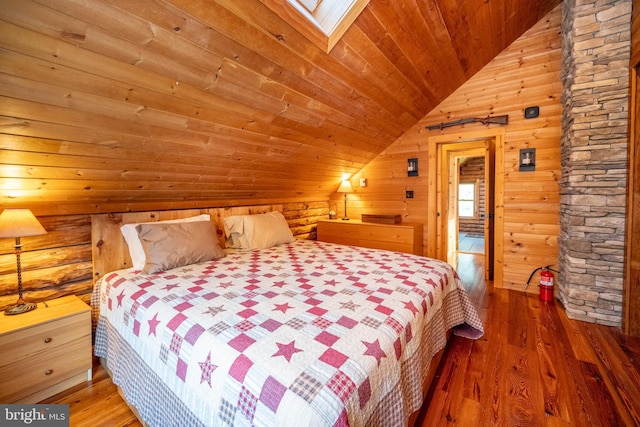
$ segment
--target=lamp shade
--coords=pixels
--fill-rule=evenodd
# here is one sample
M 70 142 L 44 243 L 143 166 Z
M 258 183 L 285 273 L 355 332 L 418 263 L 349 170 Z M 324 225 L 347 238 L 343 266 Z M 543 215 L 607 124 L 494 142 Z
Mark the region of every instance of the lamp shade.
M 351 184 L 349 180 L 344 180 L 340 185 L 337 191 L 337 192 L 342 193 L 350 193 L 352 192 L 352 188 Z
M 46 231 L 29 209 L 5 209 L 0 215 L 0 238 L 32 236 L 46 234 Z

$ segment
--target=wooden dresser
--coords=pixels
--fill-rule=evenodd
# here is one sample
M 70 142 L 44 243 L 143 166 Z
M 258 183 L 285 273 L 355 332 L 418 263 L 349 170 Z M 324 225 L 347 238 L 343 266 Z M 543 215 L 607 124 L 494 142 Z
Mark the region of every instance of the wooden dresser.
M 423 256 L 423 225 L 414 223 L 384 224 L 365 222 L 358 220 L 326 220 L 318 220 L 317 229 L 317 240 L 325 242 L 404 252 Z
M 7 316 L 0 312 L 0 385 L 0 403 L 35 403 L 84 381 L 90 381 L 92 373 L 91 311 L 89 306 L 75 296 L 67 296 L 37 304 L 37 309 L 20 315 Z

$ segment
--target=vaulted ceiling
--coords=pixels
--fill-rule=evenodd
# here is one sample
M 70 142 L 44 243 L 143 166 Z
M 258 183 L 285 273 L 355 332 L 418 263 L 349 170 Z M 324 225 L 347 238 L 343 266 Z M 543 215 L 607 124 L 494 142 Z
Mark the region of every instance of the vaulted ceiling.
M 350 176 L 362 168 L 511 43 L 556 6 L 561 0 L 372 0 L 328 54 L 310 42 L 258 0 L 2 0 L 0 8 L 0 206 L 90 206 L 93 211 L 108 210 L 119 204 L 163 202 L 175 206 L 216 200 L 228 205 L 246 200 L 312 199 L 333 194 L 343 176 Z

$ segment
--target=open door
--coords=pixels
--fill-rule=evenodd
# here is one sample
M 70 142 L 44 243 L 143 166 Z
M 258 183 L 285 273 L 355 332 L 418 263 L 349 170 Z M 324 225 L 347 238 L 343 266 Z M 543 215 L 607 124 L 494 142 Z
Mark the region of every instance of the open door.
M 443 211 L 447 211 L 443 217 L 446 224 L 443 233 L 445 241 L 446 260 L 453 265 L 457 265 L 457 261 L 456 257 L 458 248 L 458 196 L 459 176 L 458 172 L 460 163 L 459 158 L 456 153 L 448 150 L 444 150 L 446 164 L 446 172 L 447 182 L 443 192 L 443 200 L 446 201 Z

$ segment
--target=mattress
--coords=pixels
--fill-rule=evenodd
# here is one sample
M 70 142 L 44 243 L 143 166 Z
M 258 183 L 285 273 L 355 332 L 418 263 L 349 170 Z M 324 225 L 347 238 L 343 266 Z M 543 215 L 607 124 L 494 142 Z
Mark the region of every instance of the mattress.
M 468 338 L 479 338 L 483 332 L 481 323 L 453 268 L 444 262 L 416 255 L 302 240 L 292 243 L 253 251 L 230 251 L 224 258 L 148 275 L 130 269 L 107 273 L 97 282 L 92 302 L 97 320 L 95 354 L 105 359 L 114 383 L 120 386 L 128 402 L 134 405 L 145 423 L 154 426 L 352 426 L 405 425 L 411 413 L 420 408 L 423 402 L 422 378 L 427 374 L 432 356 L 446 346 L 447 331 L 451 329 Z

